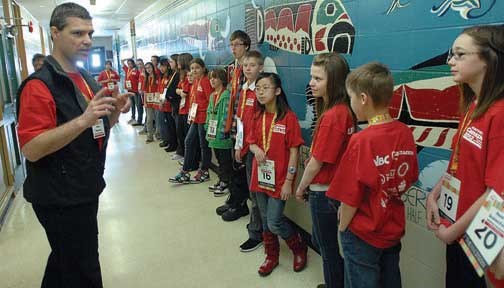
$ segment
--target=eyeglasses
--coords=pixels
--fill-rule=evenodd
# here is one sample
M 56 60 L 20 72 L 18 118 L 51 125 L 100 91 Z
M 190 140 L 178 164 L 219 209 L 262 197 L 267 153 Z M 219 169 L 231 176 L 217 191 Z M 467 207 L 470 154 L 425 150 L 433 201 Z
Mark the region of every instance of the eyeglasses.
M 255 88 L 256 92 L 260 92 L 259 93 L 266 90 L 271 89 L 275 89 L 275 87 L 265 86 L 256 86 Z
M 245 44 L 243 43 L 233 43 L 229 44 L 229 47 L 232 48 L 241 46 L 245 46 Z
M 465 55 L 479 54 L 481 52 L 454 52 L 453 49 L 450 48 L 448 52 L 448 55 L 446 60 L 447 64 L 452 58 L 456 61 L 458 61 L 462 60 Z

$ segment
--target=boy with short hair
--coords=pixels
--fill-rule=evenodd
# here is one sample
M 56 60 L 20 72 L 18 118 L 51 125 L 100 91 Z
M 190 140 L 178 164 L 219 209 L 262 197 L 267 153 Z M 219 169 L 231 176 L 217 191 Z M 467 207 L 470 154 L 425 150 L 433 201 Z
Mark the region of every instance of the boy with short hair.
M 418 169 L 416 147 L 411 131 L 406 125 L 391 118 L 388 109 L 393 93 L 393 80 L 390 71 L 382 64 L 374 62 L 362 66 L 350 73 L 346 81 L 346 88 L 351 99 L 351 106 L 358 120 L 368 121 L 369 127 L 352 136 L 327 193 L 328 197 L 341 201 L 339 230 L 341 245 L 345 259 L 345 287 L 402 287 L 399 266 L 400 241 L 405 232 L 405 209 L 401 197 L 418 178 Z

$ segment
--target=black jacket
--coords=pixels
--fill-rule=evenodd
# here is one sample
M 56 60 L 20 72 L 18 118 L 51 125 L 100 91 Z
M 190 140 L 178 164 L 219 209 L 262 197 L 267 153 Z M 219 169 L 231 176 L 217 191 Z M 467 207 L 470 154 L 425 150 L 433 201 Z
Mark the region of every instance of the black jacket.
M 27 177 L 24 183 L 23 192 L 27 201 L 39 205 L 66 207 L 97 201 L 100 194 L 106 186 L 103 176 L 106 154 L 106 150 L 110 128 L 108 117 L 103 117 L 106 135 L 100 152 L 97 140 L 93 139 L 92 129 L 88 128 L 75 139 L 63 148 L 34 162 L 26 160 Z M 24 87 L 31 79 L 38 79 L 45 83 L 51 93 L 56 105 L 57 126 L 62 125 L 81 115 L 85 110 L 87 106 L 86 100 L 78 88 L 63 70 L 53 57 L 48 55 L 41 70 L 34 73 L 22 83 L 18 91 L 17 100 L 17 116 L 24 112 L 19 110 L 20 104 L 23 99 L 21 95 Z M 81 74 L 95 94 L 102 88 L 85 70 L 79 70 Z

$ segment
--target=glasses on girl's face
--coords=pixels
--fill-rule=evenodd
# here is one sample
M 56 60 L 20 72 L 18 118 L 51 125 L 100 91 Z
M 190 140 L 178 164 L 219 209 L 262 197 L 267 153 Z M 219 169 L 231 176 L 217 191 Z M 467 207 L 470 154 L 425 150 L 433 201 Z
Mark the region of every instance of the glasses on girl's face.
M 230 43 L 229 46 L 231 48 L 242 46 L 246 45 L 243 43 Z
M 256 91 L 257 92 L 261 93 L 263 91 L 270 89 L 275 89 L 275 87 L 265 86 L 257 86 L 255 87 Z
M 458 61 L 463 60 L 465 55 L 479 54 L 479 52 L 455 52 L 451 47 L 448 51 L 448 54 L 446 62 L 448 63 L 452 58 L 456 61 Z

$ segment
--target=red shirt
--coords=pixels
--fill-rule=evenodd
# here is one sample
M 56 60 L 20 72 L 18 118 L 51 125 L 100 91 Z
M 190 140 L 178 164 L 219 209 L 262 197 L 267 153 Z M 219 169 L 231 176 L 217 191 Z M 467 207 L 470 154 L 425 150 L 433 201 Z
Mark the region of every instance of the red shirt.
M 275 191 L 269 191 L 269 190 L 258 187 L 257 162 L 255 158 L 253 159 L 252 172 L 250 184 L 250 191 L 267 193 L 271 197 L 276 198 L 280 198 L 281 194 L 281 189 L 286 177 L 290 153 L 290 148 L 294 147 L 298 147 L 304 143 L 301 132 L 298 120 L 294 112 L 289 110 L 283 119 L 277 120 L 274 126 L 271 138 L 270 147 L 266 154 L 267 159 L 275 161 Z M 262 133 L 262 121 L 263 113 L 260 113 L 255 119 L 252 131 L 246 139 L 249 144 L 257 144 L 264 152 L 264 143 Z M 265 131 L 266 137 L 268 137 L 274 115 L 275 114 L 266 112 Z
M 244 89 L 242 89 L 239 97 L 237 111 L 236 116 L 242 121 L 244 128 L 243 130 L 244 134 L 243 139 L 247 139 L 247 135 L 251 133 L 253 129 L 254 115 L 256 114 L 257 100 L 255 89 L 255 82 L 250 85 L 244 84 Z M 249 144 L 244 140 L 243 147 L 240 152 L 242 158 L 248 153 L 249 149 Z
M 337 167 L 349 141 L 350 137 L 354 131 L 354 122 L 353 117 L 347 105 L 343 104 L 338 104 L 333 107 L 322 114 L 320 121 L 314 135 L 311 150 L 311 156 L 323 163 L 319 172 L 312 181 L 312 184 L 316 184 L 329 185 L 333 177 Z
M 100 73 L 98 78 L 98 82 L 106 80 L 108 80 L 108 82 L 101 85 L 105 88 L 108 88 L 108 84 L 110 83 L 114 83 L 114 86 L 120 79 L 119 75 L 115 71 L 111 70 L 109 71 L 105 70 Z M 107 95 L 111 95 L 112 93 L 113 92 L 109 91 L 105 94 Z
M 383 124 L 370 126 L 362 131 L 353 135 L 350 140 L 347 149 L 343 155 L 326 196 L 340 201 L 352 207 L 358 208 L 348 228 L 361 239 L 371 245 L 378 248 L 387 248 L 398 244 L 405 232 L 405 210 L 403 202 L 400 197 L 418 178 L 418 169 L 416 147 L 411 130 L 404 124 L 398 121 Z
M 169 77 L 165 76 L 162 77 L 158 86 L 158 91 L 160 94 L 161 95 L 167 87 L 170 82 L 170 79 L 173 77 L 174 73 L 173 75 Z M 165 100 L 164 103 L 159 105 L 159 110 L 163 112 L 171 112 L 172 110 L 171 103 L 167 100 Z
M 151 108 L 155 109 L 159 108 L 159 104 L 155 103 L 147 103 L 147 93 L 156 93 L 158 90 L 158 79 L 148 78 L 145 85 L 146 86 L 144 92 L 144 106 L 147 108 Z
M 189 110 L 190 95 L 191 89 L 192 91 L 192 86 L 189 82 L 188 78 L 186 76 L 184 80 L 179 82 L 178 87 L 178 88 L 182 89 L 182 90 L 187 96 L 186 95 L 184 106 L 182 105 L 184 100 L 184 98 L 181 99 L 181 103 L 179 109 L 179 114 L 182 115 L 187 115 Z
M 206 123 L 207 109 L 209 104 L 210 94 L 214 91 L 207 76 L 203 76 L 197 83 L 197 87 L 196 91 L 195 98 L 190 101 L 194 100 L 198 105 L 196 116 L 193 123 L 202 124 Z
M 140 72 L 135 68 L 133 68 L 131 69 L 126 66 L 123 66 L 123 69 L 126 74 L 125 83 L 125 89 L 126 89 L 130 92 L 139 92 L 139 86 L 138 88 Z M 131 89 L 127 89 L 126 82 L 127 81 L 131 81 Z

